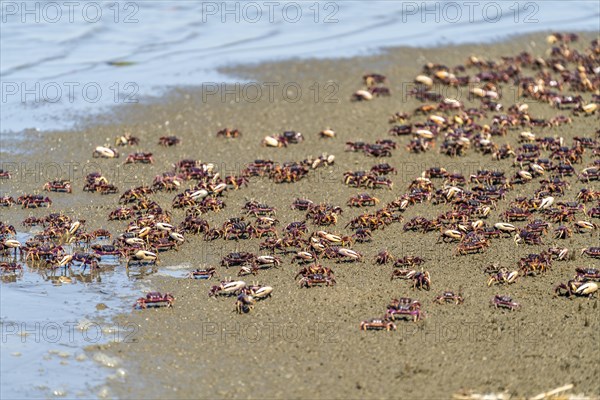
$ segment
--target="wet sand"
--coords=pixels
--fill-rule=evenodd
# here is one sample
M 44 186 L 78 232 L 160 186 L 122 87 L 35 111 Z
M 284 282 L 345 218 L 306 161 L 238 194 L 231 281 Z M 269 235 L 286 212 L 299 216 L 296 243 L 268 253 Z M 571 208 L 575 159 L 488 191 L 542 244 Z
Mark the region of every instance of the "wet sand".
M 513 285 L 488 287 L 482 268 L 494 262 L 515 269 L 519 258 L 559 244 L 578 254 L 581 248 L 599 243 L 598 233 L 557 241 L 546 235 L 544 246 L 516 246 L 511 238 L 495 239 L 485 253 L 453 257 L 454 244 L 438 244 L 438 233 L 403 232 L 401 223 L 374 232 L 372 243 L 357 243 L 352 247 L 364 255 L 365 262 L 350 264 L 325 262 L 335 270 L 336 287 L 300 289 L 294 277 L 299 269 L 286 255 L 282 266 L 245 279 L 275 287 L 272 298 L 259 302 L 253 312 L 241 316 L 234 312 L 234 298 L 208 298 L 208 288 L 219 281 L 183 280 L 186 271 L 205 265 L 217 265 L 223 255 L 236 250 L 258 253 L 258 240 L 204 242 L 200 236 L 187 235 L 181 250 L 162 254 L 160 269 L 181 265 L 190 267 L 175 274 L 180 277 L 148 276 L 143 283 L 177 298 L 173 309 L 126 313 L 117 318 L 116 323 L 140 325 L 134 341 L 89 347 L 121 358 L 129 373 L 124 381 L 109 384 L 119 398 L 449 398 L 458 391 L 504 392 L 524 398 L 569 383 L 575 384 L 572 393 L 600 394 L 600 322 L 597 299 L 551 297 L 554 286 L 571 278 L 577 266 L 599 266 L 592 259 L 579 256 L 565 262 L 555 262 L 549 272 L 536 278 L 522 278 Z M 211 227 L 221 225 L 228 217 L 240 215 L 241 206 L 250 198 L 275 206 L 280 224 L 303 220 L 306 213 L 289 209 L 296 196 L 341 206 L 345 210 L 336 226 L 325 230 L 349 234 L 343 227 L 352 218 L 371 209 L 352 209 L 345 205 L 349 197 L 366 190 L 344 186 L 342 176 L 345 171 L 367 169 L 379 162 L 388 162 L 398 169 L 393 190 L 369 190 L 385 204 L 406 192 L 407 184 L 429 167 L 437 166 L 468 175 L 480 169 L 504 169 L 509 177 L 515 172 L 511 160 L 495 161 L 470 149 L 466 157 L 450 158 L 433 151 L 415 155 L 403 150 L 408 138 L 394 138 L 401 146 L 391 158 L 377 159 L 343 151 L 345 141 L 388 139 L 388 117 L 396 111 L 410 112 L 422 103 L 401 94 L 427 61 L 451 66 L 464 63 L 470 54 L 493 58 L 525 51 L 545 56 L 544 33 L 491 45 L 449 47 L 442 49 L 396 48 L 372 57 L 332 60 L 295 61 L 234 68 L 224 71 L 257 82 L 297 83 L 304 93 L 297 102 L 285 100 L 277 88 L 272 102 L 264 92 L 258 102 L 247 101 L 252 92 L 238 102 L 194 88 L 179 88 L 160 101 L 127 107 L 78 131 L 34 134 L 24 144 L 44 143 L 47 153 L 25 154 L 13 162 L 39 166 L 43 176 L 24 175 L 21 166 L 13 179 L 1 183 L 2 194 L 18 195 L 40 189 L 46 178 L 70 177 L 65 166 L 61 176 L 54 176 L 48 165 L 76 165 L 73 194 L 51 194 L 53 211 L 61 210 L 87 220 L 89 230 L 104 227 L 116 234 L 123 231 L 125 222 L 106 222 L 106 215 L 117 206 L 118 195 L 103 196 L 81 192 L 84 174 L 100 169 L 121 191 L 150 182 L 155 175 L 171 169 L 173 163 L 186 157 L 215 163 L 224 176 L 237 172 L 254 159 L 299 160 L 325 152 L 336 155 L 335 165 L 311 172 L 308 178 L 293 184 L 274 184 L 266 178 L 252 178 L 249 187 L 226 193 L 224 211 L 205 215 Z M 398 332 L 363 332 L 358 330 L 360 321 L 382 315 L 391 298 L 412 297 L 420 300 L 428 317 L 419 323 L 398 321 Z M 393 267 L 374 265 L 372 260 L 379 250 L 388 248 L 395 256 L 420 255 L 432 277 L 432 291 L 413 291 L 409 282 L 389 279 Z M 155 164 L 123 166 L 123 156 L 118 161 L 91 159 L 94 147 L 111 141 L 125 131 L 139 137 L 142 144 L 122 151 L 153 151 Z M 361 76 L 368 71 L 386 74 L 393 96 L 360 103 L 349 102 L 352 92 L 362 87 Z M 570 146 L 573 136 L 592 136 L 598 125 L 598 117 L 575 118 L 573 124 L 558 128 L 533 128 L 541 136 L 562 135 Z M 280 149 L 260 147 L 260 141 L 266 134 L 277 134 L 286 130 L 301 131 L 306 141 Z M 531 196 L 539 186 L 537 182 L 515 187 L 486 220 L 493 225 L 515 196 Z M 521 311 L 505 312 L 488 306 L 494 294 L 508 294 L 523 305 Z M 432 218 L 450 207 L 424 204 L 409 207 L 404 214 L 405 221 L 420 215 Z M 464 305 L 435 305 L 432 300 L 443 291 L 461 289 L 465 298 Z M 16 226 L 26 215 L 44 215 L 48 210 L 23 211 L 14 208 L 2 218 Z M 184 143 L 171 149 L 157 146 L 158 137 L 168 134 L 178 135 Z M 214 133 L 225 127 L 241 129 L 243 136 L 233 141 L 216 138 Z M 530 114 L 547 118 L 556 113 L 548 105 L 530 104 Z M 573 177 L 563 200 L 573 200 L 583 185 Z M 169 209 L 174 194 L 158 193 L 150 197 Z M 516 145 L 517 130 L 504 137 L 494 137 L 495 143 Z M 317 133 L 328 126 L 336 131 L 336 139 L 320 139 Z M 340 102 L 324 102 L 332 81 L 340 89 L 331 96 Z M 238 268 L 217 268 L 221 277 L 236 275 Z M 173 210 L 175 224 L 184 218 L 183 210 Z M 509 93 L 501 102 L 507 107 L 515 102 Z M 592 162 L 590 150 L 577 170 Z M 593 36 L 586 34 L 577 46 L 587 45 Z M 316 102 L 314 95 L 317 86 L 320 92 Z

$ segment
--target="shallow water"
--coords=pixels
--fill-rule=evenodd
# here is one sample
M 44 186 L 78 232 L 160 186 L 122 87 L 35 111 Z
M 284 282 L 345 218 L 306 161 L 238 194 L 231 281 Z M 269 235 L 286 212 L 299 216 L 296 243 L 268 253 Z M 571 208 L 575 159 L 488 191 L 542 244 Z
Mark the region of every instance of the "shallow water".
M 100 385 L 109 377 L 117 378 L 126 372 L 99 353 L 94 353 L 91 360 L 83 350 L 85 346 L 113 341 L 134 340 L 136 332 L 135 326 L 116 326 L 109 320 L 115 313 L 128 312 L 137 293 L 135 281 L 129 279 L 117 260 L 106 258 L 101 262 L 101 271 L 91 274 L 74 265 L 67 271 L 62 270 L 50 271 L 30 267 L 20 260 L 24 272 L 17 275 L 2 274 L 0 286 L 0 320 L 2 336 L 2 350 L 0 354 L 0 373 L 2 377 L 1 398 L 40 398 L 57 397 L 80 398 L 100 397 L 111 395 Z M 61 283 L 57 280 L 61 275 L 72 278 L 72 283 Z M 17 239 L 23 244 L 30 236 L 19 232 Z
M 2 103 L 1 132 L 18 131 L 28 128 L 44 130 L 73 127 L 78 116 L 105 111 L 108 106 L 147 101 L 147 96 L 158 96 L 170 87 L 180 85 L 199 85 L 232 80 L 216 71 L 221 66 L 294 58 L 346 57 L 373 53 L 384 46 L 433 46 L 451 43 L 485 42 L 498 40 L 510 35 L 545 30 L 599 30 L 600 4 L 594 1 L 522 1 L 442 2 L 374 1 L 368 3 L 344 0 L 325 2 L 141 2 L 132 1 L 76 3 L 72 6 L 62 2 L 2 2 L 0 75 L 2 83 Z

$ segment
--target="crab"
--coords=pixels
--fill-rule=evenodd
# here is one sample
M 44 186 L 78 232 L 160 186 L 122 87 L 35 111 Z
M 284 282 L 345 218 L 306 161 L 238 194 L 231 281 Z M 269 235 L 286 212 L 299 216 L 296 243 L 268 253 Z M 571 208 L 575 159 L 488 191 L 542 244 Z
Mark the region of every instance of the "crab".
M 411 267 L 419 266 L 420 265 L 424 263 L 425 261 L 424 259 L 418 256 L 404 256 L 404 257 L 397 259 L 394 263 L 394 268 Z
M 436 297 L 434 301 L 435 303 L 439 304 L 450 303 L 461 304 L 464 302 L 464 298 L 462 296 L 460 292 L 456 294 L 453 292 L 449 291 L 445 291 L 441 295 Z
M 32 217 L 28 217 L 22 221 L 22 225 L 30 227 L 40 225 L 44 225 L 45 221 L 45 219 L 44 218 Z
M 383 176 L 373 175 L 368 175 L 366 181 L 366 186 L 369 188 L 376 189 L 382 187 L 386 187 L 390 190 L 392 190 L 393 184 L 393 182 L 389 179 Z
M 478 253 L 482 251 L 489 246 L 489 241 L 483 237 L 479 239 L 466 241 L 459 243 L 456 249 L 456 255 L 465 255 L 473 253 Z
M 287 147 L 287 141 L 281 136 L 267 136 L 262 140 L 261 144 L 262 146 L 273 147 Z
M 282 166 L 276 166 L 270 171 L 269 176 L 275 183 L 291 183 L 296 182 L 303 178 L 307 175 L 310 170 L 308 166 L 300 164 L 295 162 L 291 163 L 287 163 Z
M 215 275 L 217 274 L 217 270 L 213 267 L 208 267 L 210 268 L 200 269 L 196 269 L 188 273 L 186 276 L 191 279 L 206 279 L 206 280 L 210 279 Z
M 292 257 L 291 262 L 292 263 L 298 262 L 299 264 L 310 263 L 314 262 L 316 259 L 315 254 L 305 251 L 299 251 Z
M 541 237 L 541 232 L 532 232 L 525 229 L 520 229 L 519 233 L 515 234 L 514 241 L 517 245 L 523 242 L 529 245 L 542 245 L 543 243 Z
M 180 225 L 180 228 L 182 232 L 195 234 L 204 233 L 208 232 L 210 229 L 209 225 L 207 221 L 201 218 L 192 216 L 193 215 L 188 215 L 185 219 Z
M 597 258 L 600 259 L 600 247 L 589 247 L 581 250 L 581 254 L 584 255 L 586 255 L 593 258 Z
M 355 142 L 346 142 L 345 145 L 345 151 L 349 151 L 353 152 L 364 151 L 367 145 L 367 143 L 362 141 L 359 141 Z
M 257 268 L 261 269 L 265 269 L 270 267 L 272 266 L 276 268 L 278 268 L 281 264 L 281 260 L 279 257 L 267 255 L 263 255 L 255 258 L 253 265 Z
M 501 218 L 506 222 L 519 221 L 525 220 L 531 216 L 531 212 L 528 211 L 520 208 L 514 207 L 507 210 L 501 214 Z
M 351 98 L 351 101 L 369 101 L 373 99 L 373 94 L 368 90 L 361 89 L 354 92 Z
M 346 185 L 358 187 L 365 186 L 368 178 L 370 175 L 365 171 L 348 171 L 343 174 L 344 182 Z
M 159 138 L 158 144 L 164 146 L 173 146 L 177 145 L 181 143 L 181 139 L 175 136 L 164 136 Z
M 246 252 L 232 252 L 227 255 L 223 258 L 221 262 L 221 266 L 228 268 L 232 266 L 242 266 L 246 265 L 253 264 L 257 257 L 254 254 Z
M 126 266 L 128 268 L 135 265 L 152 265 L 157 263 L 158 257 L 156 253 L 140 249 L 131 255 L 127 261 Z
M 351 249 L 346 248 L 342 247 L 335 246 L 325 249 L 325 256 L 329 258 L 333 258 L 338 259 L 338 262 L 348 262 L 361 261 L 363 256 L 358 252 Z
M 139 144 L 139 139 L 136 137 L 132 136 L 128 133 L 123 134 L 125 135 L 118 136 L 115 140 L 115 144 L 116 146 L 137 145 Z
M 556 286 L 554 290 L 554 296 L 563 296 L 570 297 L 574 295 L 577 296 L 586 296 L 593 297 L 598 291 L 598 285 L 594 282 L 578 280 L 569 280 L 566 284 L 562 283 Z
M 243 134 L 237 129 L 233 129 L 225 128 L 217 132 L 216 136 L 218 137 L 231 138 L 237 138 L 241 136 Z
M 347 203 L 348 206 L 360 207 L 367 206 L 374 206 L 379 203 L 379 199 L 370 195 L 366 193 L 362 193 L 357 195 L 350 198 Z
M 388 263 L 389 262 L 394 261 L 394 257 L 393 256 L 390 252 L 386 250 L 383 250 L 379 252 L 375 258 L 375 263 L 379 265 L 383 265 Z
M 396 112 L 388 118 L 388 122 L 391 124 L 392 123 L 403 123 L 407 121 L 410 117 L 408 113 L 400 112 Z
M 203 240 L 207 241 L 211 241 L 215 240 L 224 236 L 224 231 L 220 229 L 213 228 L 209 228 L 205 233 L 203 237 Z
M 163 173 L 163 175 L 159 175 L 154 178 L 152 185 L 152 190 L 163 190 L 168 192 L 175 191 L 179 190 L 183 182 L 181 178 L 170 171 L 169 173 Z
M 569 249 L 567 248 L 552 247 L 547 250 L 548 255 L 550 256 L 552 260 L 556 260 L 561 261 L 565 260 L 569 254 Z
M 124 164 L 135 163 L 154 163 L 153 156 L 152 158 L 152 153 L 138 152 L 136 153 L 129 154 L 124 163 Z
M 67 255 L 62 258 L 58 264 L 58 266 L 68 266 L 75 262 L 79 263 L 84 266 L 84 271 L 88 266 L 93 269 L 98 268 L 98 262 L 101 257 L 96 254 L 82 253 L 76 252 L 71 255 Z
M 92 154 L 93 158 L 117 158 L 120 156 L 119 155 L 118 151 L 110 147 L 102 146 L 97 146 Z
M 298 283 L 299 283 L 300 287 L 304 287 L 309 288 L 318 285 L 334 286 L 336 282 L 333 276 L 326 275 L 318 273 L 313 274 L 309 274 L 304 276 L 300 279 Z
M 6 207 L 10 207 L 15 204 L 16 204 L 16 201 L 10 196 L 0 196 L 0 206 Z
M 243 291 L 253 297 L 253 299 L 258 301 L 266 299 L 271 297 L 273 291 L 273 287 L 260 285 L 257 283 L 253 283 L 246 287 Z
M 381 96 L 385 96 L 386 97 L 391 95 L 391 92 L 389 88 L 381 86 L 377 86 L 375 87 L 370 87 L 368 90 L 371 94 L 377 96 L 377 97 Z
M 179 241 L 176 240 L 172 240 L 170 236 L 169 238 L 158 238 L 150 242 L 150 246 L 156 253 L 164 251 L 172 250 L 173 249 L 178 250 L 178 247 Z
M 305 235 L 308 231 L 308 229 L 306 225 L 306 222 L 302 221 L 294 221 L 287 224 L 284 229 L 283 227 L 283 232 L 287 235 L 293 237 L 301 237 Z
M 126 220 L 131 218 L 134 214 L 134 213 L 133 209 L 125 207 L 120 207 L 110 212 L 108 216 L 108 220 Z
M 413 125 L 411 124 L 405 124 L 403 125 L 395 125 L 391 128 L 390 128 L 388 132 L 390 135 L 397 136 L 410 135 L 413 131 Z
M 246 283 L 243 281 L 234 281 L 224 280 L 226 281 L 221 281 L 219 285 L 212 286 L 209 292 L 209 297 L 220 295 L 230 296 L 233 295 L 239 295 L 246 287 Z
M 572 237 L 573 233 L 572 229 L 564 225 L 560 225 L 554 230 L 553 237 L 556 239 L 566 239 Z
M 100 183 L 100 184 L 94 186 L 92 190 L 88 190 L 91 191 L 96 192 L 105 195 L 118 193 L 119 189 L 115 185 L 111 184 L 104 183 Z M 86 191 L 86 189 L 84 186 L 84 191 Z
M 387 163 L 381 163 L 373 166 L 372 166 L 370 172 L 379 175 L 397 174 L 397 169 L 393 167 Z
M 247 215 L 260 216 L 271 215 L 275 214 L 276 209 L 266 204 L 255 201 L 250 201 L 245 204 L 243 208 L 246 212 Z
M 510 284 L 515 282 L 519 276 L 519 271 L 509 271 L 503 268 L 496 273 L 492 274 L 486 283 L 488 287 L 495 283 L 502 284 L 506 283 Z
M 580 267 L 576 268 L 577 278 L 579 278 L 585 280 L 593 280 L 600 281 L 600 270 L 596 268 L 585 268 Z
M 288 143 L 296 144 L 301 142 L 304 140 L 304 136 L 300 132 L 292 131 L 286 131 L 280 136 Z
M 306 211 L 311 208 L 314 204 L 311 200 L 298 198 L 296 199 L 295 199 L 291 206 L 291 209 L 294 210 Z
M 378 84 L 385 83 L 388 79 L 383 75 L 376 73 L 369 73 L 364 75 L 363 76 L 363 80 L 365 84 L 369 87 L 372 87 Z
M 112 238 L 112 234 L 108 230 L 104 229 L 98 229 L 94 231 L 93 231 L 91 235 L 95 238 L 100 239 L 108 239 Z
M 104 256 L 116 256 L 120 258 L 125 256 L 125 251 L 121 248 L 119 248 L 113 245 L 94 244 L 90 246 L 94 253 L 101 257 Z
M 427 271 L 422 271 L 414 274 L 413 278 L 412 276 L 413 282 L 413 289 L 417 288 L 421 289 L 430 290 L 431 282 L 430 273 Z
M 598 167 L 589 167 L 582 170 L 578 177 L 580 181 L 585 182 L 596 181 L 600 180 L 600 168 Z
M 238 296 L 236 300 L 236 311 L 240 314 L 247 313 L 253 310 L 256 300 L 250 295 L 243 292 L 238 295 Z
M 525 276 L 530 275 L 534 275 L 540 272 L 544 273 L 551 267 L 552 261 L 552 257 L 550 253 L 543 252 L 539 254 L 529 254 L 528 256 L 521 258 L 519 262 L 519 266 L 521 271 Z
M 250 224 L 240 220 L 234 218 L 235 221 L 229 221 L 224 224 L 222 230 L 223 230 L 225 239 L 229 240 L 248 239 L 256 235 L 256 231 L 254 227 Z
M 453 229 L 445 229 L 447 230 L 442 230 L 442 231 L 437 241 L 438 243 L 441 241 L 445 243 L 452 242 L 460 241 L 464 236 L 464 233 L 460 231 Z
M 384 144 L 368 144 L 363 148 L 363 152 L 367 155 L 375 157 L 391 157 L 392 153 L 391 151 L 392 147 L 388 145 Z
M 397 326 L 391 321 L 385 317 L 383 318 L 375 318 L 363 321 L 361 321 L 360 326 L 360 330 L 384 330 L 384 329 L 388 331 L 393 330 L 397 330 Z
M 320 264 L 314 263 L 301 269 L 296 275 L 294 279 L 301 277 L 305 277 L 316 274 L 325 275 L 323 276 L 333 277 L 333 272 L 329 267 L 325 267 Z
M 72 191 L 71 182 L 67 180 L 58 180 L 54 181 L 48 182 L 44 184 L 43 190 L 47 191 L 60 192 L 71 193 Z
M 512 311 L 517 310 L 519 310 L 521 307 L 519 303 L 513 301 L 511 297 L 504 295 L 495 295 L 491 300 L 490 305 L 495 307 L 496 308 L 506 308 Z
M 9 171 L 6 171 L 2 169 L 0 169 L 0 179 L 11 179 L 11 175 Z
M 357 228 L 351 238 L 353 240 L 360 243 L 370 242 L 372 239 L 372 233 L 370 229 L 366 228 Z
M 579 220 L 581 221 L 576 221 L 574 224 L 574 228 L 575 232 L 580 233 L 592 232 L 593 230 L 598 229 L 598 225 L 587 221 L 583 221 Z
M 424 271 L 418 272 L 414 270 L 408 269 L 395 269 L 392 274 L 390 280 L 393 280 L 394 278 L 405 279 L 405 280 L 412 279 L 413 281 L 413 289 L 417 288 L 421 289 L 430 290 L 431 281 L 429 271 Z
M 0 271 L 4 274 L 11 274 L 20 273 L 24 270 L 23 269 L 21 265 L 16 263 L 17 262 L 0 262 Z
M 48 197 L 44 197 L 40 195 L 25 195 L 18 198 L 16 202 L 22 205 L 22 208 L 28 208 L 49 207 L 53 203 Z
M 404 317 L 411 319 L 416 322 L 424 317 L 424 313 L 421 309 L 421 305 L 419 301 L 408 298 L 402 298 L 398 299 L 394 299 L 388 306 L 386 314 L 386 318 L 394 320 L 399 316 Z
M 139 298 L 136 302 L 133 307 L 137 309 L 145 309 L 151 307 L 161 307 L 165 306 L 169 308 L 172 307 L 175 299 L 171 294 L 167 293 L 163 295 L 158 292 L 150 292 L 145 297 Z

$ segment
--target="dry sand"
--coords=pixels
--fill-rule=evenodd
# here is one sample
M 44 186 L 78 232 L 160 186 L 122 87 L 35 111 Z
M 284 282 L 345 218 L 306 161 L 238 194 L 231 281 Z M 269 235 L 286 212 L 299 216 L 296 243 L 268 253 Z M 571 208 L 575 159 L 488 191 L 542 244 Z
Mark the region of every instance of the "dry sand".
M 299 268 L 285 257 L 281 268 L 261 272 L 254 280 L 274 287 L 273 298 L 259 303 L 250 315 L 235 314 L 233 298 L 208 298 L 207 291 L 218 280 L 206 281 L 152 275 L 145 284 L 176 296 L 174 309 L 126 313 L 117 317 L 117 323 L 140 325 L 133 342 L 90 347 L 122 358 L 129 373 L 125 380 L 108 384 L 120 398 L 448 398 L 461 389 L 529 396 L 571 382 L 576 393 L 600 394 L 600 322 L 597 299 L 552 298 L 552 287 L 571 278 L 576 266 L 593 266 L 592 259 L 580 257 L 566 262 L 555 262 L 547 275 L 522 279 L 510 286 L 487 287 L 482 268 L 494 262 L 513 269 L 521 256 L 542 251 L 555 242 L 575 251 L 598 242 L 598 236 L 580 235 L 559 242 L 545 236 L 545 246 L 516 246 L 511 239 L 495 239 L 485 253 L 458 257 L 452 255 L 455 244 L 436 244 L 438 234 L 404 233 L 400 223 L 373 233 L 373 242 L 353 246 L 365 256 L 365 263 L 332 264 L 338 284 L 334 287 L 300 289 L 293 277 Z M 161 101 L 130 106 L 75 132 L 33 133 L 24 142 L 37 150 L 4 162 L 23 162 L 29 168 L 39 162 L 42 177 L 22 174 L 22 167 L 13 180 L 2 182 L 2 192 L 14 196 L 38 190 L 47 177 L 56 178 L 47 166 L 52 162 L 62 167 L 62 177 L 69 177 L 65 164 L 75 163 L 74 195 L 52 194 L 53 208 L 87 220 L 89 229 L 104 227 L 118 234 L 126 224 L 106 221 L 107 212 L 117 207 L 118 195 L 101 196 L 81 192 L 84 174 L 99 169 L 123 191 L 150 180 L 184 157 L 215 163 L 224 174 L 234 173 L 254 159 L 297 160 L 324 152 L 336 155 L 336 165 L 316 171 L 298 183 L 277 185 L 266 179 L 252 178 L 248 188 L 226 194 L 224 212 L 206 215 L 211 226 L 218 226 L 228 217 L 238 215 L 245 200 L 253 198 L 275 206 L 282 225 L 305 218 L 303 212 L 289 210 L 294 197 L 303 197 L 344 207 L 339 224 L 327 230 L 348 234 L 343 228 L 348 220 L 365 211 L 344 206 L 349 197 L 363 191 L 343 185 L 342 174 L 348 170 L 368 169 L 377 162 L 388 162 L 398 169 L 393 190 L 370 191 L 385 204 L 406 191 L 407 184 L 426 168 L 437 165 L 467 175 L 485 167 L 515 173 L 510 160 L 496 162 L 471 150 L 466 157 L 452 159 L 432 151 L 418 156 L 399 148 L 391 158 L 377 159 L 343 151 L 345 141 L 388 138 L 388 117 L 396 111 L 409 112 L 421 104 L 402 95 L 403 89 L 429 60 L 451 66 L 464 63 L 471 53 L 491 58 L 526 51 L 542 56 L 547 49 L 543 33 L 495 44 L 448 47 L 441 49 L 396 48 L 371 57 L 334 60 L 294 61 L 228 69 L 229 73 L 257 82 L 278 82 L 273 102 L 265 92 L 258 102 L 249 102 L 252 92 L 238 102 L 207 94 L 196 88 L 178 89 Z M 160 268 L 184 264 L 191 269 L 206 264 L 217 265 L 223 255 L 235 250 L 258 252 L 258 240 L 204 242 L 199 236 L 188 235 L 180 251 L 163 254 Z M 413 291 L 407 281 L 390 281 L 391 266 L 375 266 L 372 261 L 378 250 L 388 248 L 395 256 L 420 255 L 433 280 L 432 291 Z M 403 296 L 419 299 L 428 317 L 420 323 L 398 321 L 398 332 L 361 332 L 359 321 L 382 315 L 390 299 Z M 91 159 L 92 149 L 128 131 L 142 140 L 137 150 L 155 153 L 154 165 L 121 166 L 122 161 Z M 350 95 L 360 87 L 364 72 L 377 72 L 387 75 L 393 96 L 362 103 L 350 103 Z M 562 135 L 570 145 L 573 135 L 591 136 L 598 127 L 598 117 L 581 118 L 569 127 L 533 130 L 543 135 Z M 307 140 L 282 150 L 259 146 L 261 138 L 286 130 L 300 130 Z M 494 294 L 509 294 L 522 304 L 521 311 L 505 312 L 488 306 Z M 532 194 L 539 184 L 517 186 L 488 218 L 491 223 L 499 221 L 499 214 L 515 196 Z M 433 305 L 433 299 L 443 291 L 461 289 L 465 297 L 464 305 Z M 432 218 L 450 207 L 426 205 L 411 206 L 405 213 L 405 221 L 420 214 Z M 303 90 L 297 103 L 282 99 L 282 86 L 296 82 Z M 158 137 L 172 133 L 182 138 L 183 144 L 172 149 L 157 146 Z M 236 140 L 218 139 L 214 133 L 225 127 L 241 129 L 243 136 Z M 16 226 L 29 213 L 14 209 L 2 218 Z M 530 114 L 548 117 L 554 113 L 547 105 L 531 104 Z M 158 193 L 150 197 L 169 209 L 173 194 Z M 335 139 L 319 139 L 318 132 L 328 126 L 338 132 Z M 564 198 L 571 201 L 584 184 L 575 183 Z M 516 144 L 517 131 L 494 141 Z M 236 275 L 237 269 L 218 268 L 221 276 Z M 331 96 L 339 102 L 323 102 L 333 86 L 339 88 Z M 185 212 L 176 209 L 173 220 L 179 224 Z M 516 101 L 508 94 L 502 102 L 507 106 Z M 43 215 L 46 210 L 34 210 L 31 215 Z M 583 163 L 592 161 L 588 150 Z M 403 146 L 409 139 L 395 138 Z M 579 45 L 590 43 L 588 34 Z M 317 102 L 314 96 L 317 85 L 320 90 Z

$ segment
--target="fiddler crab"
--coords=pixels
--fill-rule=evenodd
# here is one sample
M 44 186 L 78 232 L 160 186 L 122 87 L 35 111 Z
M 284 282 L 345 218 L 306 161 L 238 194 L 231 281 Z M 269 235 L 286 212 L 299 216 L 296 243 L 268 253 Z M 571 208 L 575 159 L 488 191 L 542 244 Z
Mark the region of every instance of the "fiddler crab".
M 518 278 L 520 274 L 517 270 L 512 271 L 508 271 L 506 268 L 502 268 L 497 272 L 491 275 L 487 282 L 488 287 L 495 283 L 500 284 L 510 284 L 515 282 Z
M 239 295 L 246 287 L 246 283 L 243 281 L 235 281 L 225 280 L 220 282 L 220 284 L 212 286 L 209 292 L 209 296 L 211 297 L 219 295 L 231 296 L 232 295 Z
M 138 153 L 135 153 L 129 154 L 124 163 L 124 164 L 137 163 L 154 163 L 153 156 L 152 158 L 152 153 L 136 152 Z
M 490 305 L 495 307 L 496 308 L 506 308 L 510 310 L 511 311 L 518 310 L 522 307 L 521 306 L 520 304 L 512 300 L 512 298 L 508 296 L 504 295 L 495 295 L 491 300 Z
M 464 299 L 461 293 L 456 294 L 453 292 L 449 291 L 445 291 L 441 295 L 436 297 L 434 301 L 434 302 L 438 304 L 453 303 L 457 305 L 463 303 Z
M 164 146 L 168 147 L 177 145 L 181 143 L 181 139 L 175 136 L 164 136 L 159 138 L 158 144 Z
M 207 280 L 210 279 L 217 273 L 215 268 L 213 267 L 208 267 L 210 268 L 201 269 L 197 269 L 188 273 L 187 277 L 191 279 Z
M 430 273 L 427 271 L 418 271 L 407 269 L 397 269 L 393 271 L 392 276 L 390 280 L 393 280 L 394 278 L 405 279 L 405 280 L 412 279 L 413 281 L 413 289 L 419 289 L 430 290 L 431 286 L 431 282 Z
M 363 321 L 361 321 L 360 326 L 360 330 L 384 330 L 388 331 L 393 330 L 397 330 L 397 326 L 391 321 L 385 317 L 383 318 L 375 318 Z
M 421 305 L 419 301 L 409 298 L 400 298 L 398 299 L 393 299 L 389 305 L 386 314 L 386 318 L 394 320 L 398 317 L 402 317 L 406 318 L 411 319 L 415 322 L 422 319 L 425 314 L 421 309 Z
M 271 286 L 263 286 L 255 283 L 251 285 L 244 288 L 238 296 L 236 300 L 236 311 L 240 314 L 248 313 L 253 310 L 255 305 L 257 301 L 263 300 L 271 296 L 273 289 Z
M 149 292 L 145 297 L 139 298 L 136 302 L 133 307 L 136 309 L 144 309 L 152 307 L 172 307 L 175 299 L 171 294 L 167 293 L 163 295 L 158 292 Z
M 565 284 L 566 283 L 561 283 L 555 287 L 554 292 L 555 297 L 558 296 L 565 296 L 569 298 L 572 296 L 586 296 L 593 297 L 598 291 L 598 284 L 594 282 L 589 281 L 584 278 L 580 278 L 578 274 L 578 277 L 569 281 Z
M 241 136 L 243 134 L 237 129 L 232 129 L 226 128 L 217 132 L 216 136 L 218 137 L 231 138 L 237 138 Z
M 44 184 L 43 190 L 48 191 L 58 192 L 71 193 L 72 191 L 71 182 L 67 180 L 58 180 L 54 181 L 48 182 Z

